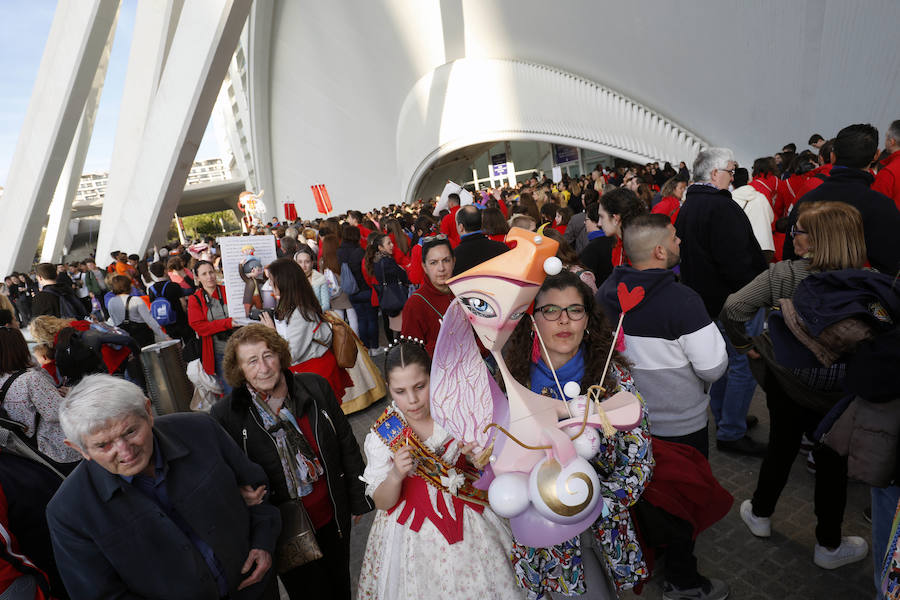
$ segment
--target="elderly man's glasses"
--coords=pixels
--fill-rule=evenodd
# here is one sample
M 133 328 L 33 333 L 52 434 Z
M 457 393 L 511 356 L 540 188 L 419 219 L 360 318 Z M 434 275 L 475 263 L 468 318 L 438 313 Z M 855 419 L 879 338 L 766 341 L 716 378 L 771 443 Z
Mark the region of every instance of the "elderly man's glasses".
M 586 314 L 585 306 L 581 304 L 573 304 L 566 307 L 562 307 L 550 304 L 534 309 L 536 313 L 540 312 L 547 321 L 557 321 L 565 310 L 569 319 L 573 321 L 578 321 L 583 319 Z

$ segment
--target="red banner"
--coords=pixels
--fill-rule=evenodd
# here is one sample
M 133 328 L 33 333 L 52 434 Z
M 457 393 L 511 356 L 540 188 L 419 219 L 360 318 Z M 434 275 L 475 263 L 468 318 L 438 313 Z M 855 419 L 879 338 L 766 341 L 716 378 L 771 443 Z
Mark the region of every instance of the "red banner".
M 321 190 L 322 194 L 324 203 L 327 213 L 330 213 L 333 209 L 332 202 L 331 204 L 330 198 L 325 185 L 321 184 Z
M 311 186 L 318 213 L 322 214 L 327 214 L 323 200 L 318 186 Z
M 295 221 L 298 217 L 296 209 L 295 203 L 287 203 L 287 201 L 284 205 L 284 210 L 285 220 L 291 221 Z

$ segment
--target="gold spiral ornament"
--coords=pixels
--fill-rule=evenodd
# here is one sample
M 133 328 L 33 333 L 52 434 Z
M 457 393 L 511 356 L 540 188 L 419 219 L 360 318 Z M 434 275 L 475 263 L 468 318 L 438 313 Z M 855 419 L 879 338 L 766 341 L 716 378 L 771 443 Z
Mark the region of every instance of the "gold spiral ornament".
M 558 461 L 551 458 L 538 467 L 537 480 L 537 489 L 541 499 L 548 508 L 558 515 L 565 517 L 571 517 L 576 516 L 591 505 L 594 495 L 594 486 L 589 476 L 583 472 L 575 472 L 565 479 L 565 489 L 567 493 L 572 494 L 576 493 L 569 487 L 573 480 L 581 480 L 587 487 L 587 493 L 584 501 L 576 505 L 570 505 L 563 503 L 559 496 L 557 483 L 562 473 L 562 468 Z

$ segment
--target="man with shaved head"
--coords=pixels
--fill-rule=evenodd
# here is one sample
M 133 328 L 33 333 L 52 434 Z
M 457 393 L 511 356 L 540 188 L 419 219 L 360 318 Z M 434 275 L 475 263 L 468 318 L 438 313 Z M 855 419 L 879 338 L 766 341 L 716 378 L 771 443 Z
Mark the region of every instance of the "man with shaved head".
M 663 214 L 643 214 L 628 221 L 623 232 L 624 249 L 632 264 L 616 267 L 597 292 L 597 300 L 611 322 L 616 322 L 622 310 L 617 293 L 618 286 L 623 284 L 630 290 L 643 287 L 644 298 L 624 316 L 625 356 L 633 365 L 631 372 L 646 404 L 652 435 L 656 438 L 693 447 L 708 458 L 709 449 L 707 413 L 710 385 L 720 378 L 729 365 L 724 338 L 711 319 L 699 294 L 690 288 L 677 282 L 671 268 L 678 264 L 680 241 L 668 216 Z M 664 569 L 666 597 L 691 598 L 725 598 L 729 586 L 723 581 L 706 579 L 698 573 L 693 540 L 697 533 L 687 522 L 662 511 L 658 516 L 667 522 L 668 539 L 658 541 L 668 547 Z M 689 457 L 693 453 L 696 464 L 705 462 L 692 451 L 685 449 Z

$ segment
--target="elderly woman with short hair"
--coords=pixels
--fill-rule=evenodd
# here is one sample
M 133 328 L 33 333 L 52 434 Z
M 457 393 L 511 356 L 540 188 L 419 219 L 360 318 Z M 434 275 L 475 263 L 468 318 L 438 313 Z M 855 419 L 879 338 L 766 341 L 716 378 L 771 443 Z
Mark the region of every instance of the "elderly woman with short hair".
M 237 330 L 228 341 L 224 358 L 225 377 L 234 390 L 214 406 L 210 413 L 245 451 L 251 460 L 263 467 L 270 482 L 269 499 L 275 506 L 299 498 L 312 521 L 323 558 L 281 573 L 280 577 L 292 600 L 304 597 L 351 598 L 349 551 L 351 515 L 360 515 L 373 509 L 359 476 L 364 472 L 364 464 L 357 442 L 327 380 L 313 373 L 290 373 L 291 355 L 288 343 L 273 330 L 262 325 L 252 324 Z

